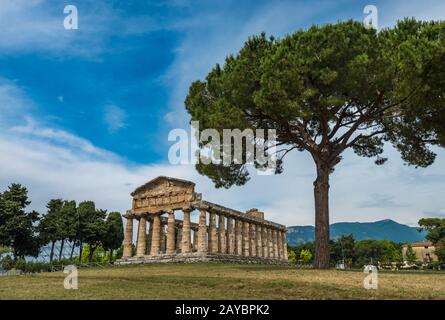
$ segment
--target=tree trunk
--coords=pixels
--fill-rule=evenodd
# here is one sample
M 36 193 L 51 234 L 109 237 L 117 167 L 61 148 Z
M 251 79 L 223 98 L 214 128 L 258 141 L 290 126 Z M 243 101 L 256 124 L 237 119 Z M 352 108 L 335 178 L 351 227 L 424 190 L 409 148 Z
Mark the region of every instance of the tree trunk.
M 70 260 L 72 260 L 74 252 L 74 250 L 76 246 L 74 241 L 72 241 L 72 244 L 70 256 Z
M 82 263 L 82 258 L 83 248 L 83 244 L 84 243 L 80 242 L 80 246 L 79 259 L 79 263 Z
M 329 241 L 330 237 L 329 228 L 329 169 L 322 165 L 317 164 L 317 177 L 314 183 L 315 213 L 315 247 L 314 268 L 319 269 L 324 269 L 329 268 L 329 260 L 330 256 Z
M 55 245 L 55 241 L 52 241 L 51 249 L 50 254 L 50 262 L 54 261 L 53 260 L 54 250 Z
M 66 240 L 62 239 L 61 241 L 61 245 L 59 253 L 59 260 L 61 260 L 63 252 L 64 245 L 64 241 Z
M 110 252 L 109 263 L 112 264 L 113 260 L 113 249 L 111 249 Z
M 90 248 L 89 257 L 89 262 L 91 263 L 92 261 L 93 255 L 96 248 L 96 246 L 94 246 L 90 245 L 89 250 Z

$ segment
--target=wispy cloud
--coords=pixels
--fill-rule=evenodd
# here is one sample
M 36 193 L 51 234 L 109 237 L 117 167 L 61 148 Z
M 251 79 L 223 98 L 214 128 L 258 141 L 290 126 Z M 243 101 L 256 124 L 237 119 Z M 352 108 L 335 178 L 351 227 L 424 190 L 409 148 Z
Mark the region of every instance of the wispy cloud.
M 107 125 L 109 133 L 115 133 L 126 126 L 126 121 L 127 115 L 125 111 L 121 108 L 115 105 L 108 105 L 104 107 L 104 120 Z
M 359 208 L 386 208 L 403 207 L 407 207 L 408 205 L 409 204 L 401 203 L 397 203 L 395 200 L 394 196 L 388 194 L 374 193 L 372 194 L 371 194 L 367 200 L 359 202 L 357 206 Z

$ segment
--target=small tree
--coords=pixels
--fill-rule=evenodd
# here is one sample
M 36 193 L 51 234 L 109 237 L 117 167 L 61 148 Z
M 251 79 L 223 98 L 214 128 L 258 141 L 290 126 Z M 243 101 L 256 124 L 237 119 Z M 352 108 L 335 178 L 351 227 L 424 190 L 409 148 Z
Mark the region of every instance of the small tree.
M 63 204 L 62 199 L 53 199 L 48 202 L 47 207 L 47 212 L 41 219 L 38 227 L 39 233 L 40 238 L 43 245 L 51 243 L 50 256 L 50 262 L 53 262 L 55 243 L 59 239 L 60 229 L 60 225 L 61 211 Z
M 413 264 L 417 261 L 417 257 L 411 245 L 408 245 L 406 250 L 405 253 L 405 260 L 406 260 L 408 264 L 412 265 Z
M 428 231 L 426 238 L 431 241 L 435 245 L 436 249 L 435 248 L 435 253 L 438 257 L 441 263 L 445 263 L 445 219 L 437 218 L 425 218 L 419 220 L 419 226 Z
M 355 241 L 352 234 L 346 236 L 342 236 L 335 241 L 332 242 L 331 247 L 331 260 L 336 262 L 343 261 L 348 264 L 352 264 L 354 257 L 354 251 Z
M 297 257 L 295 251 L 291 250 L 292 251 L 288 251 L 288 262 L 291 263 L 297 263 Z
M 112 263 L 113 257 L 113 251 L 118 249 L 122 244 L 124 236 L 123 228 L 123 224 L 121 214 L 118 212 L 111 212 L 108 216 L 106 222 L 106 229 L 105 236 L 103 240 L 103 245 L 104 249 L 109 251 L 109 263 Z
M 59 260 L 61 260 L 63 253 L 65 241 L 74 239 L 76 231 L 75 228 L 75 223 L 77 210 L 75 201 L 64 201 L 62 207 L 60 211 L 60 215 L 58 223 L 58 239 L 61 243 L 59 253 Z M 72 250 L 74 249 L 74 244 Z M 70 256 L 72 257 L 72 253 Z
M 307 249 L 303 249 L 300 253 L 300 261 L 303 263 L 309 263 L 312 259 L 312 255 L 311 251 Z
M 37 231 L 36 224 L 39 219 L 39 215 L 36 211 L 26 212 L 25 209 L 31 203 L 28 199 L 28 193 L 27 189 L 19 184 L 14 183 L 9 186 L 7 190 L 0 194 L 0 245 L 12 248 L 13 257 L 15 262 L 19 258 L 23 258 L 28 255 L 31 256 L 37 256 L 39 252 L 40 242 L 37 236 Z
M 89 261 L 91 261 L 95 250 L 101 245 L 105 237 L 106 231 L 105 216 L 106 218 L 106 210 L 96 209 L 94 202 L 90 201 L 86 201 L 79 204 L 80 225 L 81 227 L 80 232 L 81 238 L 81 242 L 89 245 Z

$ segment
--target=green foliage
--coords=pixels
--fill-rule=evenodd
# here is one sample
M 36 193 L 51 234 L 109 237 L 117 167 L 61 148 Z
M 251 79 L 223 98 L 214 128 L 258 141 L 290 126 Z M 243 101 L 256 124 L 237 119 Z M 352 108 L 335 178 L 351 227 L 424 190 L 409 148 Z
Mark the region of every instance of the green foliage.
M 106 222 L 105 224 L 106 210 L 96 209 L 94 202 L 90 201 L 84 201 L 79 204 L 77 211 L 78 218 L 79 222 L 78 227 L 78 238 L 81 243 L 89 244 L 89 261 L 92 261 L 94 252 L 101 244 L 106 234 Z
M 318 189 L 328 184 L 329 176 L 340 161 L 345 150 L 352 149 L 358 156 L 375 158 L 375 164 L 382 165 L 387 159 L 382 157 L 384 142 L 388 141 L 397 149 L 406 163 L 424 168 L 434 162 L 436 155 L 430 148 L 435 145 L 445 146 L 445 63 L 445 22 L 424 22 L 407 19 L 398 22 L 396 26 L 378 32 L 365 28 L 362 22 L 350 21 L 311 27 L 305 30 L 300 30 L 279 40 L 262 35 L 249 38 L 237 55 L 227 57 L 223 66 L 217 65 L 210 71 L 204 80 L 192 83 L 185 101 L 185 106 L 193 121 L 199 121 L 200 130 L 215 129 L 222 135 L 224 129 L 276 129 L 278 146 L 276 174 L 283 173 L 282 160 L 291 150 L 306 151 L 310 153 L 317 168 L 316 193 L 316 215 L 323 218 L 325 226 L 318 226 L 316 261 L 321 261 L 318 267 L 326 267 L 329 260 L 328 243 L 330 238 L 320 230 L 329 230 L 328 188 Z M 218 188 L 245 184 L 249 179 L 245 152 L 241 163 L 197 163 L 196 168 L 199 173 L 210 178 Z M 225 156 L 234 149 L 232 141 L 229 148 L 219 147 L 212 152 Z M 215 144 L 201 140 L 200 147 L 216 148 Z M 260 138 L 254 143 L 263 144 Z
M 288 251 L 288 262 L 291 263 L 297 263 L 297 257 L 295 253 L 295 251 Z
M 108 216 L 106 222 L 106 227 L 105 225 L 106 231 L 102 243 L 104 249 L 109 251 L 110 262 L 112 262 L 113 251 L 119 248 L 122 244 L 124 237 L 123 225 L 122 218 L 119 212 L 111 212 Z
M 312 261 L 312 255 L 311 251 L 307 249 L 302 249 L 300 253 L 300 261 L 303 263 L 310 263 L 308 262 Z
M 347 236 L 342 236 L 335 241 L 331 241 L 331 250 L 330 248 L 331 261 L 335 262 L 344 261 L 346 264 L 351 265 L 354 259 L 354 251 L 355 241 L 352 234 Z
M 438 258 L 441 263 L 445 263 L 445 219 L 435 218 L 425 218 L 419 220 L 419 226 L 425 229 L 428 233 L 426 237 L 429 240 L 436 246 L 435 253 L 438 257 Z
M 12 248 L 14 258 L 23 257 L 26 255 L 37 256 L 39 251 L 40 242 L 36 235 L 37 231 L 35 225 L 39 218 L 39 214 L 35 211 L 27 212 L 25 210 L 30 203 L 27 193 L 27 189 L 19 184 L 12 183 L 7 190 L 0 194 L 0 245 Z
M 0 246 L 0 257 L 4 254 L 12 252 L 10 251 L 12 250 L 8 247 L 6 247 Z
M 223 129 L 272 128 L 277 130 L 279 143 L 290 145 L 301 151 L 309 151 L 315 158 L 324 159 L 332 169 L 337 164 L 344 149 L 351 147 L 359 156 L 374 157 L 380 165 L 385 160 L 379 156 L 383 151 L 383 140 L 390 140 L 401 153 L 407 163 L 422 166 L 430 165 L 436 155 L 426 146 L 445 142 L 443 125 L 445 104 L 444 99 L 445 65 L 439 61 L 445 61 L 445 49 L 444 38 L 445 22 L 423 22 L 407 19 L 379 33 L 372 29 L 366 29 L 361 22 L 350 21 L 324 25 L 298 31 L 279 40 L 262 35 L 249 38 L 236 56 L 228 56 L 223 66 L 217 65 L 210 72 L 204 81 L 197 81 L 192 84 L 185 102 L 186 108 L 193 120 L 200 120 L 200 129 L 213 128 L 222 133 Z M 248 179 L 248 173 L 243 165 L 209 165 L 197 164 L 198 171 L 210 177 L 217 187 L 228 187 L 234 184 L 244 184 Z M 358 129 L 362 130 L 369 129 L 367 133 L 355 134 Z M 323 146 L 329 151 L 325 154 L 320 152 Z M 342 129 L 350 129 L 344 135 Z
M 405 260 L 410 264 L 414 264 L 417 260 L 417 259 L 416 255 L 411 245 L 408 245 L 408 246 L 405 253 Z
M 356 264 L 360 265 L 371 264 L 369 263 L 375 264 L 379 262 L 383 264 L 389 264 L 393 262 L 401 262 L 402 258 L 400 245 L 394 243 L 390 241 L 384 240 L 364 240 L 356 243 L 354 248 Z
M 7 255 L 1 259 L 0 262 L 0 266 L 5 270 L 11 270 L 14 266 L 14 262 L 11 256 L 9 255 Z
M 112 253 L 110 251 L 106 251 L 102 246 L 94 247 L 92 251 L 91 246 L 91 245 L 86 244 L 83 246 L 81 263 L 91 263 L 91 262 L 103 264 L 107 264 L 116 259 L 117 259 L 117 254 L 113 254 L 113 256 L 109 255 Z

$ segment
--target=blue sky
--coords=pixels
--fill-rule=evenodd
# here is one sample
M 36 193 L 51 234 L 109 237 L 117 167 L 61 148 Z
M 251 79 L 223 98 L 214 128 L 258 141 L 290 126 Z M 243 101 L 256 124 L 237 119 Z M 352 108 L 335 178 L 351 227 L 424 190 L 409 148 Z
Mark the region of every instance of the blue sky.
M 191 81 L 204 78 L 212 66 L 240 48 L 248 36 L 262 32 L 279 37 L 310 25 L 349 19 L 363 20 L 363 7 L 373 3 L 379 10 L 379 27 L 391 26 L 399 18 L 414 16 L 420 19 L 445 19 L 445 2 L 440 0 L 410 1 L 362 1 L 358 0 L 326 1 L 117 1 L 1 0 L 0 20 L 0 187 L 5 188 L 11 181 L 18 181 L 29 187 L 34 207 L 42 211 L 50 197 L 60 197 L 79 200 L 90 198 L 104 208 L 123 211 L 130 206 L 129 192 L 139 184 L 159 174 L 172 175 L 195 180 L 205 198 L 244 210 L 257 206 L 270 212 L 267 217 L 286 224 L 313 224 L 312 188 L 313 166 L 307 155 L 296 153 L 289 158 L 283 175 L 276 177 L 254 177 L 248 186 L 229 190 L 215 190 L 206 178 L 198 176 L 191 166 L 170 166 L 167 161 L 167 151 L 171 144 L 167 140 L 168 132 L 174 128 L 187 126 L 188 119 L 183 102 Z M 398 155 L 390 148 L 391 162 L 384 168 L 373 167 L 372 161 L 348 155 L 333 176 L 331 201 L 332 221 L 369 221 L 388 218 L 412 224 L 425 215 L 445 215 L 445 202 L 441 196 L 445 192 L 444 152 L 440 151 L 437 163 L 424 171 L 403 166 Z M 63 7 L 68 4 L 76 5 L 79 13 L 79 30 L 63 29 Z M 276 186 L 273 193 L 264 191 L 265 184 Z M 382 191 L 381 185 L 388 185 L 388 190 Z

